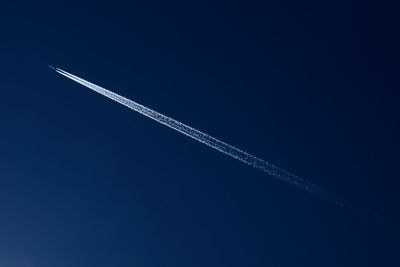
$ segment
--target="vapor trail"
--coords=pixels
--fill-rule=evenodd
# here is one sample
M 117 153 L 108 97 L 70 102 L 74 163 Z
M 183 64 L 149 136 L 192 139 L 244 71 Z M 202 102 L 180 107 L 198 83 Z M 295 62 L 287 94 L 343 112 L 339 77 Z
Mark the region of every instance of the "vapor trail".
M 89 82 L 74 75 L 55 67 L 49 66 L 54 70 L 60 74 L 77 82 L 88 88 L 113 100 L 139 113 L 156 121 L 177 131 L 221 152 L 245 163 L 266 173 L 284 182 L 295 186 L 300 189 L 310 193 L 330 202 L 333 202 L 341 207 L 344 203 L 343 199 L 326 191 L 326 190 L 302 178 L 273 165 L 265 161 L 239 149 L 217 139 L 209 135 L 166 116 L 124 97 L 99 86 Z

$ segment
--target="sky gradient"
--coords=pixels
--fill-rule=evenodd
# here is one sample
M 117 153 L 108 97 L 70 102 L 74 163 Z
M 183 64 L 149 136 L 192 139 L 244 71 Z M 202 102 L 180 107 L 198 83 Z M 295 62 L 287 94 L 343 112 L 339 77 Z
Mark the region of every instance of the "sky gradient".
M 25 4 L 3 3 L 0 12 L 1 49 L 2 53 L 0 83 L 0 267 L 135 266 L 284 266 L 396 266 L 400 225 L 398 160 L 399 142 L 399 60 L 398 7 L 381 2 L 327 1 L 288 1 L 190 1 L 104 2 Z M 336 207 L 278 181 L 135 113 L 51 71 L 47 65 L 54 65 L 203 131 L 253 154 L 380 214 L 381 220 Z

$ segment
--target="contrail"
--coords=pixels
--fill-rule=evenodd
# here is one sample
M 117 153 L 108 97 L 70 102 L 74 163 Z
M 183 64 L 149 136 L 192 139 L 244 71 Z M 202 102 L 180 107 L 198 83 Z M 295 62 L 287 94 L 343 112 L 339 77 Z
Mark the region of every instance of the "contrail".
M 340 206 L 344 206 L 344 200 L 340 197 L 330 193 L 321 187 L 310 182 L 302 178 L 269 163 L 244 151 L 232 146 L 209 135 L 155 111 L 133 101 L 99 86 L 80 78 L 61 69 L 50 66 L 50 68 L 62 75 L 75 81 L 90 89 L 111 99 L 137 112 L 158 122 L 175 130 L 200 142 L 216 150 L 245 163 L 270 175 L 284 182 L 292 185 L 300 189 Z

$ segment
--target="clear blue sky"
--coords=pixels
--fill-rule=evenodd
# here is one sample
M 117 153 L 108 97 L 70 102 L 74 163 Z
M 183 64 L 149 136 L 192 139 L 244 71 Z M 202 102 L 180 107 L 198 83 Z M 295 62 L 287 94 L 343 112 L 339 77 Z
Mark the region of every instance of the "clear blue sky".
M 396 266 L 399 236 L 399 139 L 399 30 L 398 6 L 376 1 L 284 1 L 125 1 L 97 2 L 2 3 L 0 9 L 0 123 L 0 267 L 81 267 L 138 266 L 142 267 L 241 266 Z M 134 100 L 258 156 L 379 213 L 383 224 L 370 217 L 332 206 L 208 148 L 121 106 L 51 71 L 48 64 L 59 67 Z

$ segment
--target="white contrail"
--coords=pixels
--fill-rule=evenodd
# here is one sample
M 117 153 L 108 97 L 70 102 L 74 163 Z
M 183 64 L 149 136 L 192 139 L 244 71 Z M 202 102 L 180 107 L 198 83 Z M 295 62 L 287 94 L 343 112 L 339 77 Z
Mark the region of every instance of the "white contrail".
M 124 97 L 69 73 L 58 68 L 49 66 L 54 70 L 60 74 L 77 82 L 92 90 L 109 98 L 139 113 L 152 119 L 177 131 L 221 152 L 245 163 L 266 173 L 282 181 L 295 186 L 298 188 L 341 206 L 344 204 L 343 199 L 328 192 L 321 187 L 305 180 L 304 179 L 286 171 L 250 154 L 228 144 L 200 131 L 175 120 L 137 103 Z

